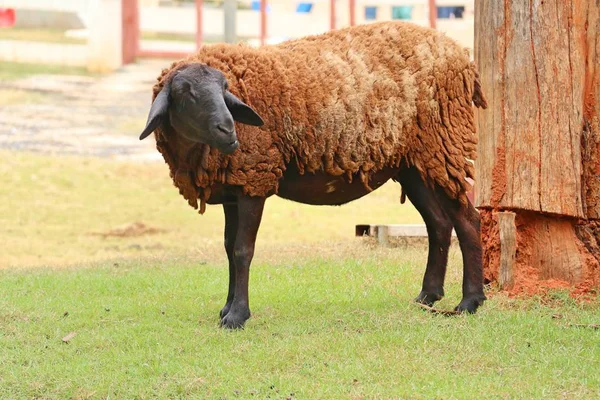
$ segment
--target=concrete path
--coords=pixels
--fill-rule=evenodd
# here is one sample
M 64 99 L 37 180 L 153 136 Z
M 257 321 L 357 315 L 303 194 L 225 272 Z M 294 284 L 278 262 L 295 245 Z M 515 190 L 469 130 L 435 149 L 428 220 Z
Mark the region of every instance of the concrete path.
M 37 75 L 18 80 L 0 81 L 0 148 L 40 152 L 50 154 L 65 154 L 146 160 L 162 159 L 154 147 L 154 140 L 150 138 L 140 142 L 137 137 L 144 126 L 151 101 L 151 89 L 162 68 L 170 65 L 168 61 L 147 60 L 123 68 L 116 73 L 101 76 Z

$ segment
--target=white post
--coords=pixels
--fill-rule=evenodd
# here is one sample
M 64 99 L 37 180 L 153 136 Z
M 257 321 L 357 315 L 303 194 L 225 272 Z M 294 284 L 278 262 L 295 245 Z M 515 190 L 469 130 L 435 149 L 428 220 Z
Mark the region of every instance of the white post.
M 389 245 L 389 231 L 388 226 L 384 225 L 378 225 L 377 230 L 377 236 L 378 242 L 381 246 L 388 247 Z
M 88 40 L 88 58 L 87 67 L 90 72 L 109 72 L 121 67 L 123 62 L 122 57 L 122 4 L 121 0 L 98 0 L 98 4 L 96 9 L 92 14 L 90 20 L 90 34 Z
M 226 43 L 234 43 L 236 40 L 236 18 L 237 4 L 237 0 L 224 0 L 224 35 L 224 39 Z

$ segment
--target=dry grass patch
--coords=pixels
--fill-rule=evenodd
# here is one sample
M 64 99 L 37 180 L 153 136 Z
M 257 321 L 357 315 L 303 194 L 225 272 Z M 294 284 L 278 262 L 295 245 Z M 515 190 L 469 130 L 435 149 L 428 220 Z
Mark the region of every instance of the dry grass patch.
M 0 156 L 5 160 L 0 166 L 0 178 L 8 190 L 0 192 L 0 238 L 7 247 L 0 255 L 0 267 L 15 267 L 69 265 L 101 260 L 133 257 L 140 258 L 159 258 L 169 256 L 185 256 L 209 261 L 222 259 L 223 212 L 221 206 L 210 206 L 202 217 L 187 205 L 170 181 L 167 165 L 160 163 L 137 163 L 75 157 L 57 157 L 0 151 Z M 410 204 L 399 205 L 399 185 L 391 183 L 362 199 L 341 207 L 321 207 L 307 206 L 276 198 L 267 200 L 262 226 L 259 233 L 257 257 L 278 257 L 309 253 L 346 252 L 361 248 L 354 239 L 354 225 L 361 223 L 418 223 L 422 219 Z M 150 235 L 97 235 L 111 232 L 136 223 L 149 227 L 155 232 Z

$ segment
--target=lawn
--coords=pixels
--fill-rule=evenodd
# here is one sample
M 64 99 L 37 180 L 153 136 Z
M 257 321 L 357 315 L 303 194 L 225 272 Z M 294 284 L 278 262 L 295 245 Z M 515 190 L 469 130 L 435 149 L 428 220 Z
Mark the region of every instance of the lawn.
M 393 398 L 456 399 L 507 398 L 597 398 L 600 394 L 600 331 L 573 326 L 569 324 L 598 322 L 598 304 L 578 303 L 557 292 L 551 306 L 540 304 L 539 299 L 511 300 L 496 294 L 476 315 L 450 318 L 426 313 L 412 304 L 424 263 L 423 249 L 365 250 L 360 257 L 296 257 L 277 263 L 258 260 L 253 267 L 251 294 L 253 314 L 244 331 L 232 332 L 217 328 L 217 314 L 224 301 L 226 282 L 225 264 L 169 260 L 130 260 L 75 268 L 4 271 L 0 276 L 0 349 L 0 398 L 83 398 L 314 399 L 386 399 Z M 448 298 L 441 306 L 452 307 L 459 299 L 458 259 L 453 255 Z M 61 339 L 71 336 L 67 344 Z
M 0 72 L 0 82 L 4 80 L 10 80 L 24 78 L 28 76 L 39 74 L 55 74 L 78 75 L 91 75 L 84 67 L 73 67 L 57 65 L 53 65 L 35 64 L 10 62 L 2 61 Z
M 85 44 L 88 39 L 75 37 L 67 36 L 66 31 L 62 29 L 44 28 L 32 28 L 13 27 L 9 28 L 4 28 L 0 29 L 0 40 L 13 40 L 37 42 L 44 42 L 70 44 Z
M 391 248 L 377 247 L 372 240 L 353 238 L 354 223 L 420 222 L 412 206 L 398 204 L 399 190 L 396 184 L 387 185 L 366 198 L 346 206 L 332 208 L 303 206 L 279 199 L 268 200 L 253 265 L 250 290 L 252 315 L 244 331 L 230 332 L 217 328 L 217 316 L 226 296 L 227 268 L 222 243 L 222 210 L 209 206 L 204 216 L 197 215 L 178 194 L 169 181 L 165 164 L 138 164 L 108 160 L 45 156 L 1 151 L 0 175 L 4 190 L 0 191 L 0 294 L 0 399 L 126 398 L 270 399 L 364 399 L 595 398 L 600 396 L 600 332 L 589 324 L 599 324 L 600 304 L 596 298 L 586 301 L 574 300 L 563 292 L 552 292 L 540 298 L 510 299 L 490 288 L 489 299 L 476 315 L 449 318 L 426 313 L 411 302 L 418 292 L 426 258 L 424 243 L 401 244 Z M 451 250 L 446 297 L 438 307 L 450 309 L 460 301 L 461 259 L 456 245 Z

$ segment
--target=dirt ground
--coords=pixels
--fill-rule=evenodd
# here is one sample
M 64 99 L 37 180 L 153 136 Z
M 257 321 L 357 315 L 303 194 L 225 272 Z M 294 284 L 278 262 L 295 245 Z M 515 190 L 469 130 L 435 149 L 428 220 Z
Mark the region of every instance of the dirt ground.
M 151 101 L 151 89 L 162 68 L 169 65 L 168 60 L 147 60 L 126 66 L 114 73 L 99 76 L 47 75 L 33 75 L 21 79 L 0 81 L 0 149 L 24 150 L 49 154 L 62 154 L 146 160 L 158 160 L 160 156 L 154 147 L 153 140 L 139 141 L 136 137 L 143 128 Z

